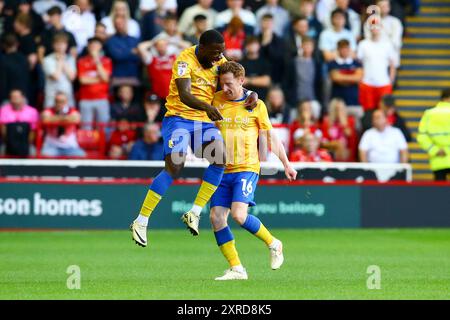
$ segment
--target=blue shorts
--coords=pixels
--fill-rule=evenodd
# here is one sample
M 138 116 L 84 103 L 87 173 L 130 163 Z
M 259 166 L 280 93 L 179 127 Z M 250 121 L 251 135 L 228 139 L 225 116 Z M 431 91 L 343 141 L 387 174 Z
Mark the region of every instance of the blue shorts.
M 211 198 L 210 207 L 219 206 L 231 208 L 232 202 L 238 202 L 247 203 L 251 206 L 255 206 L 256 204 L 253 200 L 259 177 L 259 175 L 253 172 L 239 172 L 235 173 L 228 173 L 224 174 L 221 183 Z
M 190 120 L 177 116 L 164 117 L 162 124 L 162 135 L 164 142 L 164 156 L 173 153 L 187 153 L 188 146 L 191 146 L 192 151 L 195 152 L 204 144 L 216 140 L 223 140 L 220 132 L 216 126 L 212 123 Z

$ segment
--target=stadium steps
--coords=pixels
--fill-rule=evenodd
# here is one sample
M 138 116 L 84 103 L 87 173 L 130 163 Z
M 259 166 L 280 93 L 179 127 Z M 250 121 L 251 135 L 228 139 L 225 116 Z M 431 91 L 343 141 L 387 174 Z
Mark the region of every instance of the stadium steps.
M 419 123 L 424 111 L 434 106 L 438 102 L 441 90 L 450 86 L 450 29 L 450 0 L 422 0 L 420 12 L 415 17 L 407 17 L 407 32 L 404 39 L 401 55 L 401 67 L 398 73 L 397 82 L 394 94 L 400 115 L 404 118 L 413 138 L 413 142 L 408 144 L 413 172 L 413 179 L 420 181 L 432 180 L 433 176 L 429 167 L 428 155 L 422 150 L 417 142 L 417 135 Z

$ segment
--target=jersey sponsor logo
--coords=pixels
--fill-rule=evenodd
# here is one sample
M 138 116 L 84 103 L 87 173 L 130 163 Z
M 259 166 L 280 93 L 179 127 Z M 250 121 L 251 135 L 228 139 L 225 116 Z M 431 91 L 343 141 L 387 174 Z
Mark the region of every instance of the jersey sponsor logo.
M 177 70 L 178 76 L 184 76 L 186 73 L 188 66 L 188 64 L 186 62 L 180 61 L 177 64 Z

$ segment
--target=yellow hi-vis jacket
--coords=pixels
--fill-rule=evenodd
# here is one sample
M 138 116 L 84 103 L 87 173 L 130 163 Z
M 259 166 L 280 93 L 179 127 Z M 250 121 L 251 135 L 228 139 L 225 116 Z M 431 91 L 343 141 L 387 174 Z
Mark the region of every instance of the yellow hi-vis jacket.
M 417 140 L 420 145 L 428 154 L 430 158 L 430 166 L 432 171 L 450 168 L 450 102 L 441 101 L 433 108 L 425 111 L 419 125 Z M 436 155 L 440 149 L 445 150 L 446 156 L 438 156 Z

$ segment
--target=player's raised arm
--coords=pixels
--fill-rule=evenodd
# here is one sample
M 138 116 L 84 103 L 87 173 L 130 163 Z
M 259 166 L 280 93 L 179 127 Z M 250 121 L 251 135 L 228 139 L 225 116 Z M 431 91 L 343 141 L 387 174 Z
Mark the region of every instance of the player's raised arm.
M 214 107 L 207 103 L 195 97 L 191 92 L 191 78 L 179 78 L 175 80 L 181 102 L 191 108 L 205 111 L 210 119 L 214 121 L 222 120 L 223 118 L 219 111 Z

